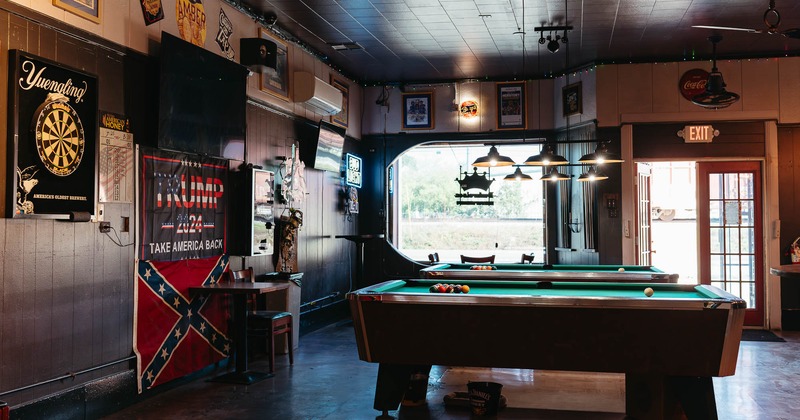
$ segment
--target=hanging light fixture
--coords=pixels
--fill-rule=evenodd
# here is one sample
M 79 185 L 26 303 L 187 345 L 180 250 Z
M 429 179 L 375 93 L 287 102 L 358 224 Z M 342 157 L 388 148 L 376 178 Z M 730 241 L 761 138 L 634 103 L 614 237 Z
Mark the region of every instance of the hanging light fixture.
M 549 181 L 553 182 L 566 180 L 570 180 L 572 176 L 560 173 L 556 167 L 552 167 L 549 172 L 541 177 L 540 180 L 545 181 Z
M 712 44 L 712 69 L 708 77 L 705 91 L 691 98 L 691 102 L 696 105 L 710 109 L 719 109 L 727 107 L 736 102 L 740 99 L 740 95 L 732 92 L 728 92 L 725 88 L 726 86 L 721 73 L 718 69 L 716 63 L 716 45 L 723 38 L 718 35 L 711 35 L 708 39 Z
M 555 154 L 554 147 L 550 144 L 545 144 L 539 154 L 528 157 L 524 163 L 525 165 L 534 166 L 548 166 L 563 165 L 570 164 L 568 160 L 562 156 Z
M 586 154 L 579 159 L 579 162 L 584 164 L 599 165 L 606 163 L 621 163 L 625 161 L 618 155 L 608 151 L 608 142 L 600 142 L 593 153 Z
M 476 167 L 492 167 L 511 166 L 516 163 L 509 157 L 500 155 L 496 147 L 492 145 L 487 155 L 479 158 L 474 161 L 472 165 Z
M 590 169 L 585 173 L 581 175 L 578 179 L 579 182 L 592 182 L 597 181 L 604 180 L 608 179 L 608 176 L 594 169 L 594 167 L 590 167 Z
M 524 174 L 518 166 L 515 171 L 511 174 L 505 176 L 503 180 L 510 181 L 528 181 L 533 179 L 530 175 Z

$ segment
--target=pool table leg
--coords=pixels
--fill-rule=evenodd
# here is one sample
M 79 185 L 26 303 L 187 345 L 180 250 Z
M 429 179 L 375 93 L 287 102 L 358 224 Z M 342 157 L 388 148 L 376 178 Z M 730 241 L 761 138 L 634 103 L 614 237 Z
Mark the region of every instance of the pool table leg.
M 428 377 L 431 367 L 430 365 L 404 365 L 380 363 L 378 373 L 374 403 L 374 409 L 385 412 L 391 410 L 397 410 L 410 383 L 411 376 L 416 373 L 421 373 Z
M 626 374 L 626 413 L 628 417 L 635 419 L 714 419 L 718 419 L 712 377 L 694 377 Z

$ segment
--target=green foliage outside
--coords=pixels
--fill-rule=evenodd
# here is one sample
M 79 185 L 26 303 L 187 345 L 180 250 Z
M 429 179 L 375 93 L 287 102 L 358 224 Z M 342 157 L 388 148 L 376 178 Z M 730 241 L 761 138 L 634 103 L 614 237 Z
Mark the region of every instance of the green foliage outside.
M 541 249 L 543 245 L 543 196 L 541 182 L 536 168 L 522 168 L 534 177 L 533 181 L 520 182 L 503 180 L 504 176 L 512 172 L 515 167 L 491 168 L 491 176 L 494 180 L 490 189 L 494 194 L 494 205 L 457 205 L 455 195 L 461 191 L 456 178 L 463 178 L 465 172 L 472 173 L 470 162 L 489 151 L 487 147 L 418 147 L 404 154 L 397 163 L 398 190 L 401 208 L 399 247 L 403 251 L 440 249 L 471 250 L 519 249 L 524 250 Z M 511 156 L 516 161 L 521 161 L 532 152 L 529 147 L 517 151 L 517 156 Z M 504 146 L 502 151 L 508 155 L 514 148 L 510 146 Z M 485 172 L 487 168 L 479 168 L 478 173 Z

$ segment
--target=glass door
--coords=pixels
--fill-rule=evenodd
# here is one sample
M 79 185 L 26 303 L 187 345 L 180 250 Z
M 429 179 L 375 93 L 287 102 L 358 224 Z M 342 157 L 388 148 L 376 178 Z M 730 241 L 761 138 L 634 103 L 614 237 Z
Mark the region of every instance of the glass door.
M 698 205 L 700 282 L 718 287 L 742 298 L 747 302 L 745 325 L 764 326 L 764 290 L 761 197 L 761 162 L 698 162 L 698 185 L 700 196 Z

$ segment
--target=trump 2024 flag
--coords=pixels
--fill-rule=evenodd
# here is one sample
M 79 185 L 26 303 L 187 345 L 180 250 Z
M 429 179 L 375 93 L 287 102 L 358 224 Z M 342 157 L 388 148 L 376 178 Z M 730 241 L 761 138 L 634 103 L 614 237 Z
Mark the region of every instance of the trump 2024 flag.
M 135 286 L 134 331 L 134 350 L 137 355 L 137 375 L 139 392 L 199 370 L 228 356 L 231 349 L 231 343 L 227 333 L 227 299 L 218 295 L 189 294 L 189 287 L 217 283 L 228 268 L 228 255 L 201 259 L 191 259 L 176 261 L 138 261 Z

